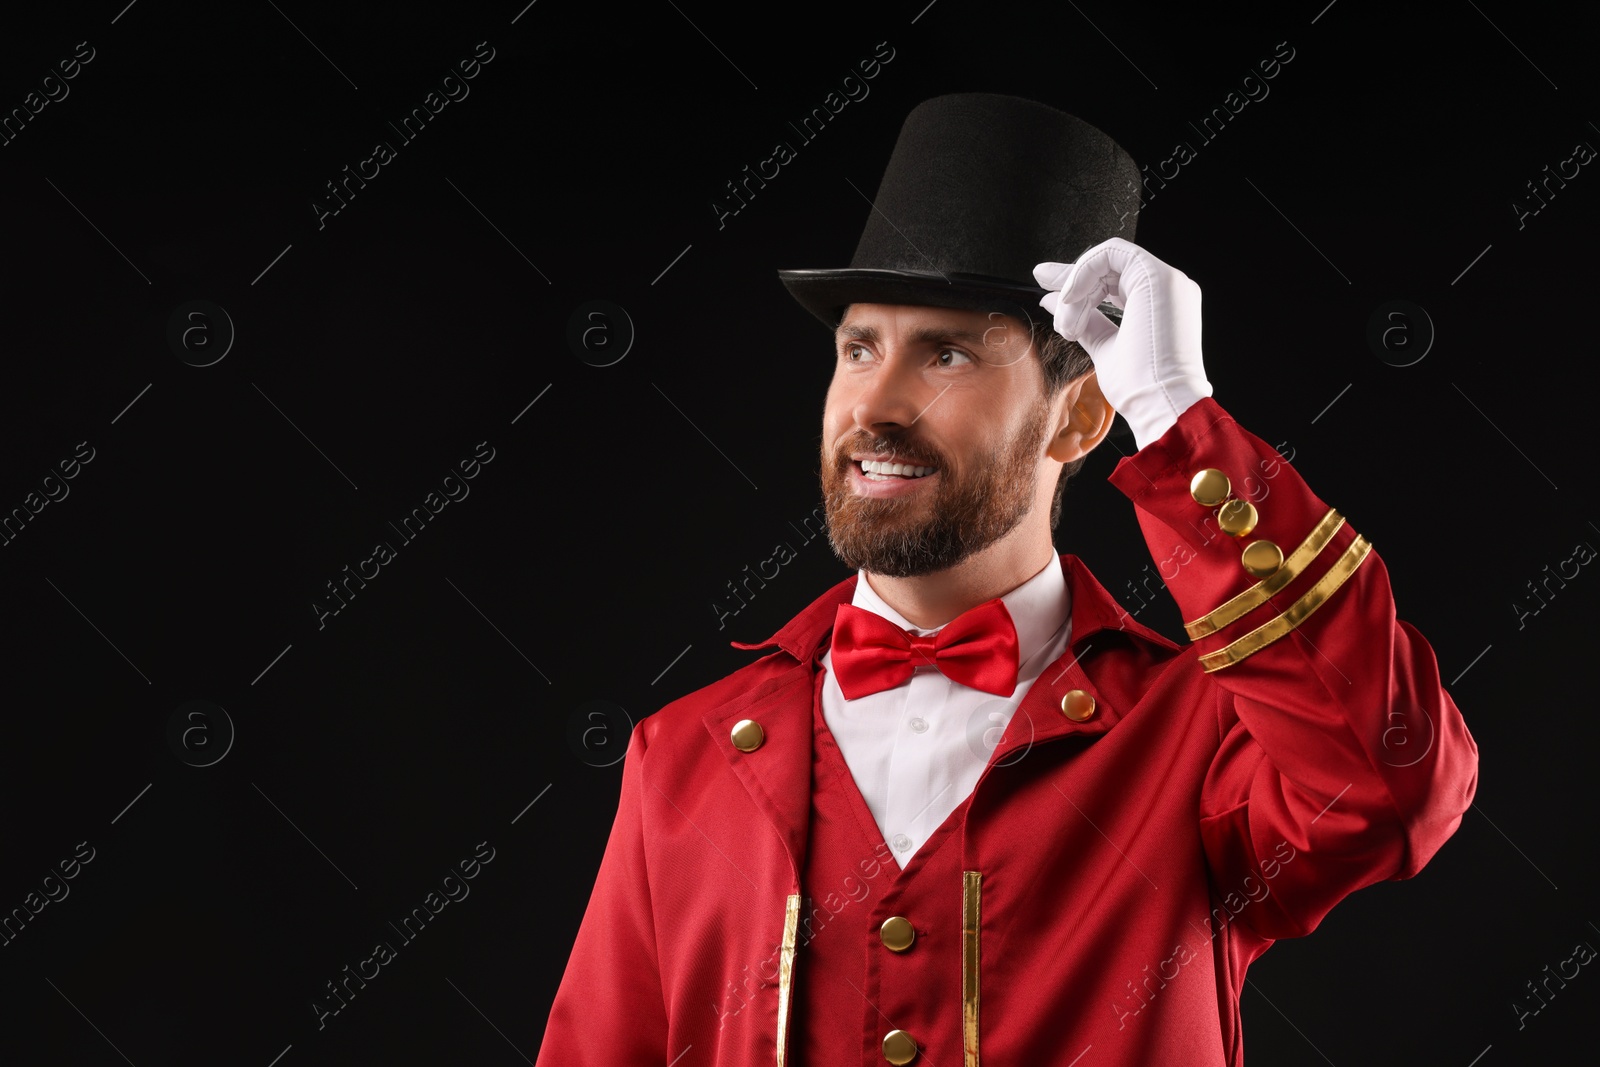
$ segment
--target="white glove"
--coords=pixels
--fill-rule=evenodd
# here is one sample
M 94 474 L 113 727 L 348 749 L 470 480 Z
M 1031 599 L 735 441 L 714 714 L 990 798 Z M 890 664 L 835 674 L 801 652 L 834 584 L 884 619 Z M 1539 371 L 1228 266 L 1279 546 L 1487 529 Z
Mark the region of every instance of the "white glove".
M 1043 262 L 1033 269 L 1038 284 L 1053 291 L 1040 299 L 1040 306 L 1053 314 L 1056 332 L 1082 345 L 1093 361 L 1102 393 L 1110 404 L 1128 420 L 1140 449 L 1159 438 L 1190 405 L 1213 392 L 1203 370 L 1201 354 L 1201 290 L 1194 281 L 1133 243 L 1113 237 L 1085 252 L 1074 264 Z M 1124 309 L 1120 328 L 1097 309 L 1102 300 Z

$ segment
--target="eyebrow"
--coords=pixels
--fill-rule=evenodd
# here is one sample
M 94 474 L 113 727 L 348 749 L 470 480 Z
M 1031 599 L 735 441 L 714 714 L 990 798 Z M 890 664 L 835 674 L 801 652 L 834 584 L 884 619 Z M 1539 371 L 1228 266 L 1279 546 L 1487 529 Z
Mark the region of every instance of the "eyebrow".
M 983 333 L 937 327 L 926 327 L 913 330 L 907 339 L 914 344 L 931 344 L 958 342 L 977 347 L 985 346 Z M 852 325 L 839 326 L 836 331 L 836 343 L 848 339 L 861 340 L 875 343 L 881 340 L 881 334 L 874 326 Z

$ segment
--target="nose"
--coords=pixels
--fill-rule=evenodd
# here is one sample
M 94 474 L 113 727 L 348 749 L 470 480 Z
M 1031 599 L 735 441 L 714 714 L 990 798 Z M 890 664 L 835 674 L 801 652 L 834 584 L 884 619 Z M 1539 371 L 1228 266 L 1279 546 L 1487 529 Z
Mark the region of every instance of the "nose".
M 928 389 L 911 362 L 895 349 L 884 352 L 883 360 L 865 374 L 850 411 L 858 428 L 870 432 L 909 426 L 915 422 L 927 402 L 923 395 Z

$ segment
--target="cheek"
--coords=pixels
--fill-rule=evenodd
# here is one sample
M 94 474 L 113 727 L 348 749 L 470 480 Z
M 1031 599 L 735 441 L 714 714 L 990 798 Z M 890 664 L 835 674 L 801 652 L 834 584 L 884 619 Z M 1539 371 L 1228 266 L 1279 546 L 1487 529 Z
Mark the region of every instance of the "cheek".
M 826 450 L 831 450 L 842 436 L 848 432 L 852 424 L 851 408 L 852 404 L 847 391 L 836 383 L 829 390 L 824 402 L 822 417 L 823 445 Z
M 846 404 L 848 395 L 851 389 L 850 383 L 841 370 L 836 368 L 835 372 L 830 379 L 829 386 L 824 399 L 825 409 L 830 413 L 838 410 Z
M 822 435 L 822 447 L 825 452 L 830 451 L 834 446 L 838 438 L 838 419 L 836 410 L 831 397 L 823 412 L 821 421 Z

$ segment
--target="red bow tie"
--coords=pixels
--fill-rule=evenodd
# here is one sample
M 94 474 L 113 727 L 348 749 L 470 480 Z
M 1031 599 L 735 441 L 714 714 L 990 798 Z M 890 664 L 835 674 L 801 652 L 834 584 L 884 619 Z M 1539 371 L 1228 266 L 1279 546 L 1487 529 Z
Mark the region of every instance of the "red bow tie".
M 1017 686 L 1018 646 L 1014 623 L 1002 600 L 994 599 L 967 611 L 930 636 L 918 636 L 869 611 L 845 603 L 838 606 L 831 644 L 831 667 L 847 700 L 899 686 L 912 676 L 916 665 L 933 664 L 950 680 L 999 696 L 1010 696 Z

